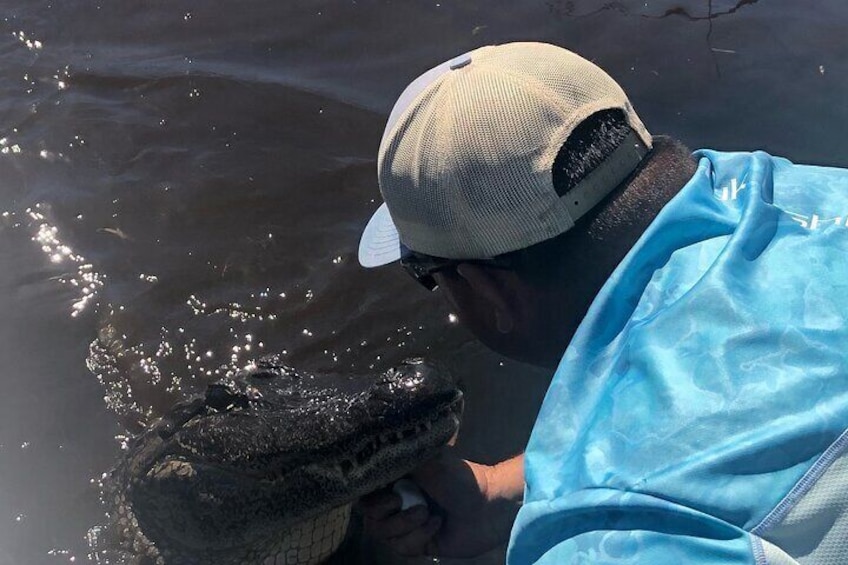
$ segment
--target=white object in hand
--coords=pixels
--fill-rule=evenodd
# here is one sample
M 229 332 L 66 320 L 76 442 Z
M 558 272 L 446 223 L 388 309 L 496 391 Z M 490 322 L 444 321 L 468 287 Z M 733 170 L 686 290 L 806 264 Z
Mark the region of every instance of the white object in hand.
M 428 506 L 422 490 L 410 479 L 403 478 L 395 482 L 391 490 L 401 498 L 401 511 L 406 510 L 415 506 Z

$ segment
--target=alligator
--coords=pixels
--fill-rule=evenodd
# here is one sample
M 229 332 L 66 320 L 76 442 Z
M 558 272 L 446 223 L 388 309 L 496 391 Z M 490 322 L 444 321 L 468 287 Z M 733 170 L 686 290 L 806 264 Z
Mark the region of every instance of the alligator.
M 352 502 L 401 478 L 425 460 L 436 455 L 457 433 L 463 404 L 462 394 L 443 370 L 415 359 L 379 375 L 365 377 L 309 375 L 297 372 L 272 355 L 237 376 L 208 386 L 205 394 L 182 402 L 131 442 L 127 451 L 107 479 L 106 492 L 115 531 L 131 563 L 163 565 L 235 564 L 244 565 L 311 565 L 327 561 L 341 545 L 350 521 Z

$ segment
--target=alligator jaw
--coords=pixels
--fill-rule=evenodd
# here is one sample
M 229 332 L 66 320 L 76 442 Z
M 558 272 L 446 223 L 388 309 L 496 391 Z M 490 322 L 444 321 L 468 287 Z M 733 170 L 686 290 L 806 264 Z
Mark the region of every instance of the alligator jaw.
M 212 562 L 254 565 L 293 549 L 292 542 L 314 523 L 347 507 L 358 498 L 400 478 L 434 455 L 456 435 L 463 404 L 462 395 L 438 370 L 421 364 L 409 364 L 368 381 L 345 381 L 332 388 L 320 388 L 307 376 L 264 368 L 262 374 L 249 374 L 229 386 L 217 386 L 207 397 L 181 404 L 135 442 L 112 475 L 120 515 L 125 516 L 122 537 L 132 541 L 134 552 L 152 556 L 168 565 Z M 318 556 L 318 545 L 298 548 L 298 554 Z M 338 535 L 322 543 L 335 547 Z
M 364 438 L 351 452 L 349 456 L 336 460 L 334 468 L 337 475 L 349 481 L 362 481 L 368 474 L 368 468 L 381 468 L 386 462 L 401 458 L 400 451 L 406 451 L 414 466 L 421 463 L 421 451 L 432 451 L 434 446 L 445 446 L 458 431 L 463 401 L 461 393 L 458 393 L 454 401 L 425 417 L 414 420 L 399 428 L 385 430 Z M 366 486 L 360 486 L 361 494 L 366 494 L 396 480 L 412 470 L 411 468 L 403 472 L 395 471 L 390 479 Z

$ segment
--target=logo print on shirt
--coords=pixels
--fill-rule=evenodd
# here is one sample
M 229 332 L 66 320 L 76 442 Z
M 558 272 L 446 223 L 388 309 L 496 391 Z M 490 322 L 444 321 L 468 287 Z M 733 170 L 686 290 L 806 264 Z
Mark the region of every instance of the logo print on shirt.
M 787 210 L 783 211 L 794 221 L 798 223 L 801 227 L 812 231 L 824 226 L 832 224 L 837 226 L 848 227 L 848 214 L 842 216 L 830 217 L 825 217 L 817 213 L 807 215 L 794 212 Z M 747 187 L 745 182 L 740 183 L 737 178 L 732 178 L 729 184 L 714 190 L 714 194 L 719 200 L 724 202 L 737 200 L 739 193 Z
M 827 217 L 823 217 L 817 214 L 804 215 L 786 210 L 786 212 L 791 218 L 793 220 L 797 222 L 804 228 L 811 230 L 817 230 L 821 225 L 833 224 L 839 226 L 848 227 L 848 216 Z
M 722 186 L 718 191 L 717 198 L 722 201 L 729 201 L 736 200 L 740 191 L 746 188 L 746 184 L 744 182 L 740 184 L 736 178 L 732 178 L 729 186 Z

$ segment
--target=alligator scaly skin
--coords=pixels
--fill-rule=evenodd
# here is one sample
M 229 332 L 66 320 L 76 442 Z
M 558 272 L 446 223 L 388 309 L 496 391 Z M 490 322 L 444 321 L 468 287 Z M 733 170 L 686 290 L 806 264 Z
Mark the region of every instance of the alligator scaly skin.
M 376 376 L 343 378 L 301 375 L 272 358 L 230 381 L 211 385 L 205 395 L 179 404 L 135 440 L 112 473 L 106 497 L 113 509 L 113 526 L 123 550 L 133 557 L 123 562 L 141 565 L 311 565 L 325 562 L 344 542 L 350 519 L 352 501 L 398 479 L 435 454 L 457 433 L 462 407 L 462 395 L 443 371 L 415 360 Z

